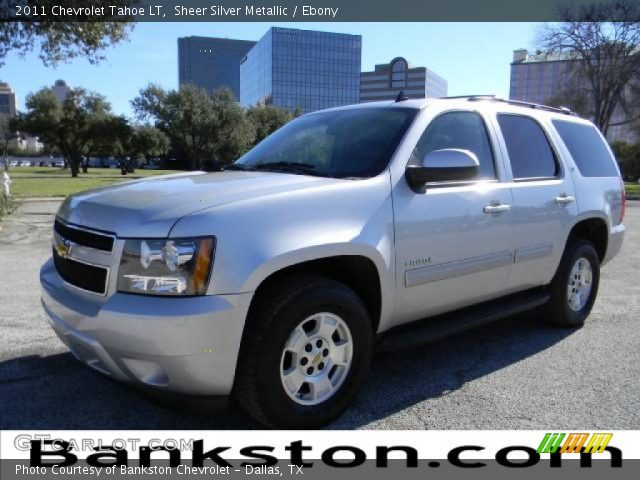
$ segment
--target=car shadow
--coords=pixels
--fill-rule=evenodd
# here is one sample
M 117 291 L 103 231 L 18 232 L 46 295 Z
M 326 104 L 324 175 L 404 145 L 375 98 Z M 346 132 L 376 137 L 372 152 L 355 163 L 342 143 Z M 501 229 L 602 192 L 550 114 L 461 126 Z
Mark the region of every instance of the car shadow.
M 0 429 L 253 429 L 261 427 L 232 403 L 228 408 L 209 407 L 206 400 L 193 402 L 186 399 L 158 399 L 113 381 L 82 365 L 69 352 L 45 357 L 29 356 L 13 359 L 0 363 Z M 552 346 L 574 331 L 556 329 L 543 325 L 534 311 L 514 316 L 416 349 L 376 355 L 368 381 L 347 412 L 328 428 L 349 429 L 363 427 L 424 401 L 444 396 L 459 389 L 469 382 L 491 374 L 525 359 Z M 518 385 L 513 385 L 515 396 Z

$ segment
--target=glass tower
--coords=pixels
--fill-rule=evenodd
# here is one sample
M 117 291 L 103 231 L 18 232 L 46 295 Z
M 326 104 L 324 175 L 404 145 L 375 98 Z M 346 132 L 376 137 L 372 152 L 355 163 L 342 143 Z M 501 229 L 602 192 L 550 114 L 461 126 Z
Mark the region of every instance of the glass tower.
M 240 65 L 240 96 L 241 104 L 246 107 L 258 104 L 271 104 L 291 111 L 298 109 L 304 113 L 326 108 L 358 103 L 360 94 L 361 36 L 355 35 L 272 27 L 250 51 Z
M 191 84 L 205 89 L 210 92 L 221 87 L 227 87 L 231 89 L 237 100 L 240 96 L 240 63 L 247 53 L 257 43 L 253 41 L 191 36 L 178 39 L 179 84 Z

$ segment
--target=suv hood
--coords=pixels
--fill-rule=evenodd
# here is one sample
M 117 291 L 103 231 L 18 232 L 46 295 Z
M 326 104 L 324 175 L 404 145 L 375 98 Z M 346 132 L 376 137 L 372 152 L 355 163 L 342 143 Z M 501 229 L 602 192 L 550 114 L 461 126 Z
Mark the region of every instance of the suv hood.
M 114 233 L 120 237 L 165 237 L 180 218 L 197 211 L 231 202 L 273 194 L 332 184 L 341 181 L 335 179 L 285 173 L 227 171 L 212 173 L 200 172 L 162 176 L 104 187 L 69 196 L 62 204 L 57 214 L 59 218 L 73 224 Z

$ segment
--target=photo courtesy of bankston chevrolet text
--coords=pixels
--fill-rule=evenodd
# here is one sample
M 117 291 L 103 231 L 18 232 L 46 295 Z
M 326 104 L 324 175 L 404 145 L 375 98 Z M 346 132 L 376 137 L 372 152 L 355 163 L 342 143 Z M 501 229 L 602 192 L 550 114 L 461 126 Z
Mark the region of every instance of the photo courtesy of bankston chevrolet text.
M 636 455 L 625 437 L 639 425 L 640 334 L 637 328 L 640 256 L 640 0 L 546 1 L 518 8 L 505 0 L 454 1 L 457 5 L 318 0 L 189 2 L 22 0 L 0 7 L 0 91 L 0 429 L 24 433 L 68 429 L 250 430 L 366 429 L 441 431 L 440 439 L 422 448 L 417 436 L 404 446 L 417 449 L 416 461 L 472 462 L 554 464 L 560 456 L 584 464 L 604 458 L 617 468 Z M 381 439 L 346 438 L 313 444 L 313 453 L 334 460 L 372 459 Z M 102 453 L 47 444 L 44 459 L 75 454 L 74 466 Z M 273 440 L 273 451 L 244 450 L 247 458 L 280 457 L 282 445 L 311 438 L 302 436 Z M 464 436 L 475 428 L 494 432 L 485 443 Z M 224 442 L 230 464 L 239 444 L 237 440 Z M 494 433 L 532 431 L 527 438 Z M 181 461 L 190 461 L 193 450 L 183 449 Z

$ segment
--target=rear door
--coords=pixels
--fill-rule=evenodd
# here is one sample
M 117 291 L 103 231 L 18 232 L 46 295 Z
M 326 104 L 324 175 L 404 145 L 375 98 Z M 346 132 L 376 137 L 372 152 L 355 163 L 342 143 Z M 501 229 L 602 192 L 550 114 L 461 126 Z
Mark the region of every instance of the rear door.
M 577 211 L 574 186 L 569 172 L 565 171 L 558 153 L 550 140 L 548 127 L 542 120 L 521 113 L 497 113 L 495 120 L 500 136 L 501 147 L 506 159 L 507 174 L 510 178 L 513 198 L 514 232 L 514 263 L 509 280 L 509 291 L 519 290 L 546 284 L 551 281 L 561 257 L 566 239 Z

